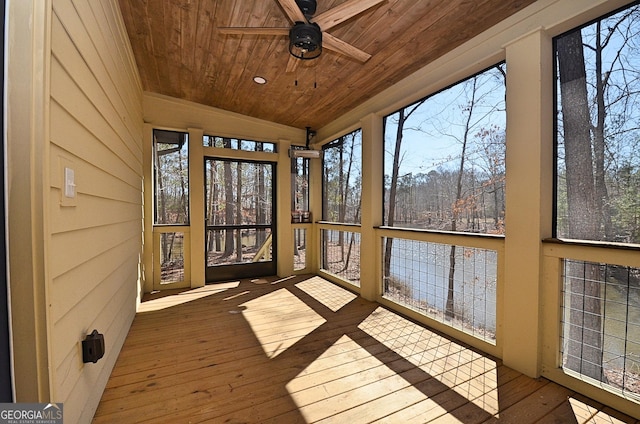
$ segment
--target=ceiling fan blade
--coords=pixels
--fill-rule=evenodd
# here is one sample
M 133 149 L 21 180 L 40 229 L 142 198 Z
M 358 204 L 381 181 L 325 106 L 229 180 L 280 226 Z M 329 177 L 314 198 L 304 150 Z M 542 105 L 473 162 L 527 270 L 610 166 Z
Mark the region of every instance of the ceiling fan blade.
M 289 34 L 289 28 L 272 28 L 250 27 L 220 27 L 216 29 L 222 34 L 239 35 L 265 35 L 288 36 Z
M 313 22 L 317 23 L 324 32 L 360 13 L 386 0 L 349 0 L 322 13 L 314 18 Z
M 367 61 L 371 56 L 371 55 L 355 47 L 332 35 L 327 33 L 323 33 L 323 48 L 337 52 L 353 58 L 363 63 Z
M 288 17 L 293 23 L 298 22 L 307 22 L 306 18 L 300 9 L 295 0 L 277 0 L 280 5 L 285 12 Z

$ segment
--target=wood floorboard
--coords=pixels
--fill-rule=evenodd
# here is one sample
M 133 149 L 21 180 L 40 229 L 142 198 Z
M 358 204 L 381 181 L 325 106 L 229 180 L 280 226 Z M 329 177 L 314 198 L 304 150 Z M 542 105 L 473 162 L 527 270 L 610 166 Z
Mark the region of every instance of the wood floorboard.
M 274 277 L 255 284 L 249 280 L 191 290 L 157 293 L 143 301 L 102 397 L 93 423 L 398 423 L 596 423 L 637 423 L 633 420 L 544 379 L 531 379 L 505 366 L 501 362 L 402 317 L 374 303 L 366 301 L 318 277 L 300 276 L 281 280 Z

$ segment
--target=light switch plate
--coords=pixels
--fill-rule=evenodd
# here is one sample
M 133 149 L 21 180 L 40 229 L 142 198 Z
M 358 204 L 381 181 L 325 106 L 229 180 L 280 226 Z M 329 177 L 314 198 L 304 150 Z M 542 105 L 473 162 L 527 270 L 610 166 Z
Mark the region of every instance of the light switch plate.
M 68 158 L 59 155 L 58 159 L 59 163 L 57 181 L 56 185 L 60 191 L 60 206 L 65 207 L 73 207 L 77 206 L 76 174 L 76 164 Z
M 75 198 L 76 194 L 75 186 L 75 173 L 72 168 L 64 167 L 64 196 L 68 198 Z

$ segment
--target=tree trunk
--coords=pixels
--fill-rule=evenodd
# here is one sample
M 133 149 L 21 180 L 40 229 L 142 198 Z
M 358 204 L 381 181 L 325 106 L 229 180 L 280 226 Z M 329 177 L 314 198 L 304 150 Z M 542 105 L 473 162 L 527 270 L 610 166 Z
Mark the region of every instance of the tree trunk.
M 264 170 L 263 165 L 256 164 L 257 182 L 258 189 L 256 207 L 256 222 L 259 224 L 266 224 L 266 213 L 265 206 L 267 203 L 265 197 L 266 190 L 265 183 Z M 256 230 L 257 231 L 255 247 L 258 249 L 262 246 L 266 239 L 265 229 L 261 228 Z M 257 143 L 256 151 L 263 151 L 263 147 L 262 143 Z
M 345 197 L 344 176 L 344 137 L 340 137 L 339 162 L 339 175 L 338 188 L 339 192 L 338 194 L 341 201 L 338 207 L 338 222 L 343 223 L 345 219 L 346 205 L 344 201 Z M 340 246 L 342 252 L 342 256 L 341 260 L 345 259 L 344 258 L 344 252 L 342 251 L 342 247 L 344 244 L 344 232 L 340 231 L 338 233 L 338 246 Z
M 417 102 L 410 110 L 403 108 L 399 111 L 393 160 L 392 174 L 389 191 L 387 226 L 393 226 L 395 222 L 395 208 L 399 175 L 400 159 L 400 155 L 403 136 L 404 126 L 407 120 L 427 99 Z M 386 291 L 390 274 L 391 254 L 393 246 L 393 238 L 386 238 L 385 245 L 383 273 L 385 288 Z M 386 119 L 383 125 L 386 126 Z
M 462 148 L 460 164 L 458 171 L 456 186 L 456 196 L 453 206 L 451 222 L 451 231 L 457 231 L 457 221 L 462 208 L 462 185 L 464 170 L 466 151 L 471 125 L 471 120 L 475 104 L 476 84 L 476 78 L 473 78 L 472 97 L 468 106 L 468 114 L 465 124 L 465 128 L 462 141 Z M 454 244 L 450 246 L 449 264 L 448 288 L 445 312 L 446 317 L 451 318 L 455 318 L 455 304 L 454 300 L 455 286 L 456 248 Z
M 242 163 L 237 161 L 237 173 L 236 196 L 236 224 L 241 226 L 242 222 Z M 237 262 L 242 262 L 243 247 L 242 240 L 242 230 L 237 228 L 236 233 L 236 258 Z
M 308 183 L 309 179 L 308 174 L 308 169 L 309 159 L 302 159 L 302 187 L 301 189 L 302 205 L 301 209 L 305 211 L 309 211 L 308 196 Z
M 341 196 L 342 200 L 341 199 L 342 218 L 339 222 L 345 222 L 346 218 L 347 205 L 348 199 L 349 188 L 349 184 L 353 162 L 353 156 L 355 141 L 355 135 L 351 133 L 351 143 L 347 168 L 346 177 L 342 183 L 341 186 L 342 194 Z M 344 232 L 340 232 L 341 242 L 340 240 L 341 257 L 341 261 L 345 263 L 344 242 Z M 349 254 L 347 255 L 346 262 L 348 262 L 351 248 L 351 245 L 349 245 Z M 358 219 L 357 215 L 353 218 L 356 223 Z M 341 162 L 343 159 L 341 152 Z M 341 178 L 345 177 L 341 175 Z M 343 183 L 345 187 L 342 187 Z
M 182 152 L 182 147 L 180 144 L 178 152 L 178 162 L 179 174 L 181 190 L 180 201 L 182 208 L 183 217 L 180 217 L 177 213 L 175 219 L 175 223 L 188 223 L 189 214 L 188 207 L 189 209 L 188 200 L 188 189 L 187 189 L 184 176 Z
M 393 226 L 395 222 L 395 210 L 397 191 L 399 168 L 401 147 L 403 136 L 404 125 L 407 118 L 405 115 L 405 110 L 403 107 L 399 112 L 393 160 L 392 173 L 389 191 L 387 226 Z M 390 276 L 390 270 L 391 256 L 393 245 L 393 238 L 387 237 L 385 242 L 384 263 L 383 275 L 386 287 L 386 282 Z
M 215 204 L 214 208 L 215 210 L 214 221 L 215 225 L 219 224 L 220 218 L 220 206 L 222 203 L 222 191 L 219 184 L 215 184 L 214 192 Z M 222 249 L 222 231 L 218 230 L 214 231 L 215 247 L 215 251 L 219 253 Z M 220 172 L 216 164 L 215 174 L 218 174 Z
M 155 146 L 155 164 L 156 186 L 156 197 L 160 202 L 155 204 L 157 208 L 156 217 L 156 223 L 161 224 L 167 224 L 166 207 L 166 194 L 163 179 L 163 175 L 159 152 L 157 150 L 157 140 Z M 165 239 L 161 244 L 162 260 L 163 262 L 168 256 L 168 246 Z
M 355 233 L 351 233 L 351 235 L 348 246 L 346 257 L 344 260 L 344 265 L 343 269 L 339 272 L 347 271 L 349 267 L 350 260 L 353 247 L 355 240 Z M 356 210 L 355 217 L 356 222 L 359 218 L 359 216 L 361 208 L 361 197 L 357 208 Z
M 234 215 L 233 207 L 234 203 L 233 194 L 233 187 L 231 163 L 226 160 L 223 165 L 224 173 L 225 201 L 225 225 L 229 225 L 233 223 Z M 222 257 L 228 257 L 233 254 L 234 244 L 233 230 L 225 230 L 225 245 Z M 231 140 L 228 138 L 223 138 L 223 148 L 231 148 Z
M 586 74 L 581 32 L 576 30 L 557 40 L 558 65 L 564 134 L 568 220 L 568 237 L 578 239 L 592 239 L 598 232 L 599 214 L 596 205 L 595 196 L 594 173 L 590 130 L 591 126 L 588 100 Z M 569 342 L 565 366 L 590 377 L 600 380 L 602 376 L 602 337 L 601 296 L 597 265 L 567 266 L 567 276 L 570 280 Z
M 218 186 L 216 183 L 217 162 L 210 160 L 207 161 L 208 167 L 208 179 L 209 183 L 207 192 L 208 196 L 207 201 L 207 208 L 208 214 L 206 218 L 206 225 L 217 225 L 217 209 L 219 193 Z M 220 251 L 220 240 L 219 231 L 215 231 L 211 232 L 207 230 L 206 232 L 207 236 L 207 254 L 212 251 Z
M 613 240 L 614 236 L 611 215 L 609 197 L 605 179 L 605 138 L 604 134 L 606 113 L 604 88 L 606 83 L 602 68 L 602 52 L 603 48 L 600 34 L 601 30 L 601 22 L 598 20 L 596 32 L 595 60 L 596 64 L 596 94 L 597 122 L 593 129 L 594 135 L 594 170 L 595 198 L 596 207 L 600 214 L 598 215 L 604 230 L 604 235 L 606 240 Z

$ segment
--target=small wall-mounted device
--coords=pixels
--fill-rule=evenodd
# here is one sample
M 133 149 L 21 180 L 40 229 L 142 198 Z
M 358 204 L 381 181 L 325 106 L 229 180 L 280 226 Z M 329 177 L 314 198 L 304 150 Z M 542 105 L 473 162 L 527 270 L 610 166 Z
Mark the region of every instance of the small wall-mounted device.
M 95 363 L 104 356 L 105 347 L 104 342 L 104 336 L 94 329 L 91 334 L 87 335 L 85 339 L 82 342 L 83 360 L 84 364 L 90 362 Z
M 305 147 L 301 148 L 291 147 L 289 150 L 289 158 L 296 158 L 317 159 L 322 158 L 323 154 L 323 150 L 314 150 L 310 148 L 311 142 L 315 140 L 316 132 L 312 131 L 310 127 L 306 127 L 306 140 Z
M 290 157 L 295 158 L 302 158 L 315 159 L 322 158 L 322 151 L 320 150 L 295 149 L 294 149 L 290 149 Z

